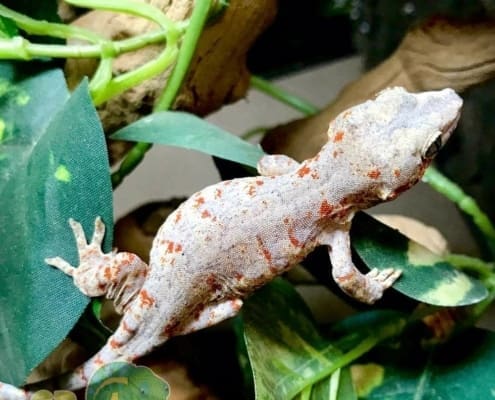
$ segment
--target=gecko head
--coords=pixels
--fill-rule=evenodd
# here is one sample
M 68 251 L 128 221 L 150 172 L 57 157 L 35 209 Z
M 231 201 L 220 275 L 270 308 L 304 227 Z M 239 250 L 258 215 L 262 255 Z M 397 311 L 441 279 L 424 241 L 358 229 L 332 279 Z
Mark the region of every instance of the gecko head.
M 350 172 L 359 183 L 365 197 L 371 202 L 376 201 L 390 200 L 416 183 L 422 176 L 425 170 L 449 138 L 459 119 L 462 100 L 452 89 L 447 89 L 417 93 L 409 93 L 403 88 L 397 87 L 381 91 L 374 100 L 370 100 L 341 113 L 329 126 L 329 140 L 333 154 L 348 154 Z

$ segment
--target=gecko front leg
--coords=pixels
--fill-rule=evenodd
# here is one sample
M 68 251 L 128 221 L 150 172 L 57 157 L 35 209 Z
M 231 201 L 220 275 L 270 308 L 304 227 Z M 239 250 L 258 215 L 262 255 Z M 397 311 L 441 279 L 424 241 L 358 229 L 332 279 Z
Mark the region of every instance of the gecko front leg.
M 136 296 L 143 284 L 148 271 L 148 266 L 139 257 L 132 253 L 120 252 L 102 253 L 101 246 L 105 232 L 105 226 L 99 216 L 95 220 L 93 237 L 88 245 L 82 226 L 79 222 L 70 219 L 69 223 L 73 231 L 79 255 L 79 266 L 75 268 L 62 258 L 58 257 L 45 259 L 46 263 L 59 269 L 73 277 L 75 285 L 86 295 L 92 297 L 104 296 L 113 300 L 117 312 L 121 314 L 127 306 Z
M 319 243 L 328 246 L 328 250 L 332 266 L 332 274 L 335 281 L 343 291 L 352 297 L 360 301 L 371 304 L 381 298 L 385 289 L 389 288 L 401 275 L 401 271 L 390 268 L 385 269 L 381 271 L 375 268 L 364 276 L 355 266 L 352 261 L 349 231 L 350 227 L 350 223 L 336 229 L 323 233 L 319 239 Z

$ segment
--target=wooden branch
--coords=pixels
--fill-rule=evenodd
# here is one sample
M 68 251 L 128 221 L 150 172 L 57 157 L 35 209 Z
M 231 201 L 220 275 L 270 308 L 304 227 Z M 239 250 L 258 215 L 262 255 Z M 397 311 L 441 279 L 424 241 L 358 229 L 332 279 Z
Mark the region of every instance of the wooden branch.
M 345 87 L 341 91 L 336 99 L 317 115 L 289 123 L 275 128 L 268 133 L 262 144 L 265 150 L 271 153 L 281 153 L 286 154 L 298 160 L 306 159 L 316 154 L 325 142 L 328 123 L 342 111 L 349 107 L 371 98 L 382 89 L 393 86 L 402 86 L 411 91 L 419 91 L 432 90 L 450 87 L 459 92 L 495 77 L 495 20 L 489 20 L 470 22 L 456 22 L 435 18 L 409 31 L 398 48 L 387 60 Z

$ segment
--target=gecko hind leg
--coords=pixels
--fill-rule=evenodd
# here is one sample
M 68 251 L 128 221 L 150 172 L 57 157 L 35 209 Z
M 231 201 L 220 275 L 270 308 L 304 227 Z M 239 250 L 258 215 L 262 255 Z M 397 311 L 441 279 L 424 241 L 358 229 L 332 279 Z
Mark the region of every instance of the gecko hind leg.
M 196 317 L 194 320 L 180 328 L 180 334 L 183 335 L 212 326 L 227 319 L 237 315 L 243 303 L 241 299 L 233 299 L 206 306 Z

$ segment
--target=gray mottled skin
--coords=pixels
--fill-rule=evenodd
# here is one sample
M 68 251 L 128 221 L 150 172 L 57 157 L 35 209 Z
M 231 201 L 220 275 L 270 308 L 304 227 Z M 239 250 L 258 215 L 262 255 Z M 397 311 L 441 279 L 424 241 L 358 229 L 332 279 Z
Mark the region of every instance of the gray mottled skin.
M 50 259 L 46 261 L 72 275 L 83 292 L 93 295 L 107 294 L 124 313 L 121 324 L 101 351 L 81 367 L 60 382 L 66 389 L 86 385 L 89 376 L 102 364 L 117 360 L 131 361 L 149 352 L 172 336 L 184 334 L 215 324 L 236 314 L 242 305 L 242 298 L 300 261 L 318 245 L 327 245 L 332 264 L 333 278 L 345 292 L 361 301 L 373 304 L 401 273 L 392 269 L 379 272 L 374 270 L 363 276 L 352 264 L 349 235 L 350 223 L 355 212 L 380 202 L 390 200 L 417 182 L 440 147 L 445 143 L 458 120 L 462 101 L 452 89 L 411 94 L 399 87 L 382 91 L 376 98 L 345 111 L 330 123 L 327 143 L 315 157 L 300 164 L 284 155 L 265 156 L 257 166 L 261 176 L 225 181 L 208 187 L 190 197 L 163 224 L 153 242 L 149 267 L 134 255 L 127 253 L 102 254 L 99 250 L 104 229 L 103 224 L 97 219 L 93 241 L 87 246 L 80 226 L 72 220 L 80 254 L 80 266 L 75 269 L 60 258 Z M 30 395 L 5 385 L 0 387 L 0 400 L 22 399 Z

